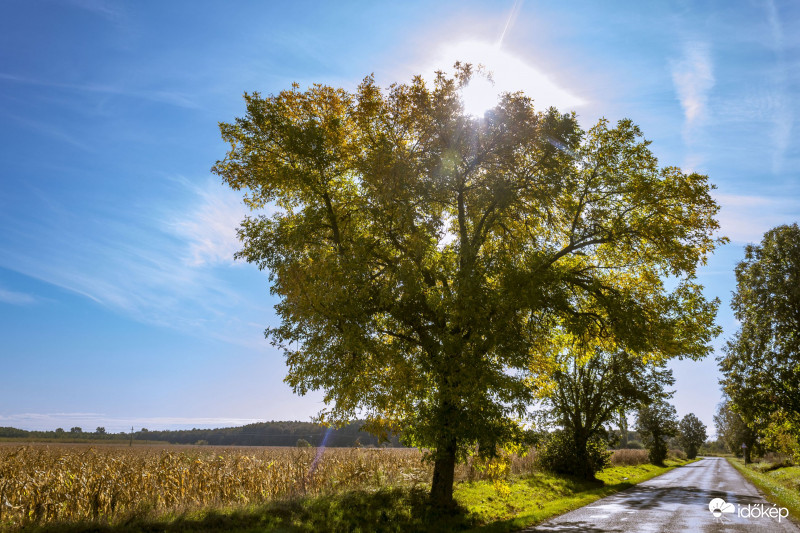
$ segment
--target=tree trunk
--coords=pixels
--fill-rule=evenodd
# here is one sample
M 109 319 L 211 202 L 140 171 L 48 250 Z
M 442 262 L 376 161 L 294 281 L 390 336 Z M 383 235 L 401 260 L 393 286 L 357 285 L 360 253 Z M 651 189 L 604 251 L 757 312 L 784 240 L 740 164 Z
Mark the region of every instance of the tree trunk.
M 620 409 L 619 412 L 620 420 L 621 442 L 622 448 L 627 448 L 628 442 L 628 431 L 627 418 L 626 414 L 624 410 Z
M 587 480 L 595 480 L 595 473 L 590 463 L 590 460 L 588 454 L 588 439 L 582 431 L 576 431 L 574 438 L 574 443 L 577 454 L 576 461 L 577 461 L 576 470 L 576 475 L 581 478 Z
M 439 508 L 450 507 L 454 506 L 453 494 L 454 474 L 456 459 L 456 444 L 455 439 L 449 439 L 441 444 L 436 452 L 431 490 L 430 494 L 431 502 L 434 506 Z

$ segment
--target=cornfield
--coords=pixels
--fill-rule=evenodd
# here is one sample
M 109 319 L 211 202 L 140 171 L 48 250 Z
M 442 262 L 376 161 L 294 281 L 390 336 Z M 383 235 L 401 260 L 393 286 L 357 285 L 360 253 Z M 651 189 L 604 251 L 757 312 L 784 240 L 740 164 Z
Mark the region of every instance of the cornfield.
M 113 522 L 129 517 L 218 506 L 244 506 L 299 496 L 325 494 L 357 489 L 372 490 L 389 486 L 411 486 L 431 482 L 432 466 L 422 460 L 422 453 L 414 449 L 194 447 L 190 446 L 146 446 L 28 445 L 22 446 L 0 445 L 0 529 L 34 523 L 95 520 Z M 470 461 L 456 469 L 456 480 L 486 479 L 487 472 Z M 531 456 L 524 458 L 514 458 L 510 466 L 512 474 L 531 469 Z
M 53 521 L 114 520 L 134 515 L 213 506 L 230 506 L 256 504 L 289 497 L 395 485 L 411 485 L 430 480 L 430 467 L 422 462 L 420 452 L 412 449 L 341 449 L 173 447 L 73 446 L 28 445 L 24 446 L 0 446 L 0 528 Z

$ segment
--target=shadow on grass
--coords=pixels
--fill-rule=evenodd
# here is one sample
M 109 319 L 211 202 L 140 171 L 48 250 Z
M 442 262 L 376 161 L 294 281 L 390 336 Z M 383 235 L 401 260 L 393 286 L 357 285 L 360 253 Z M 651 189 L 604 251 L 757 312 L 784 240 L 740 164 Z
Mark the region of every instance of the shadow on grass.
M 157 532 L 172 533 L 195 532 L 362 532 L 410 532 L 459 531 L 476 526 L 462 507 L 442 512 L 429 506 L 427 491 L 420 490 L 386 489 L 375 492 L 354 492 L 338 495 L 301 499 L 236 510 L 207 510 L 164 518 L 150 519 L 137 517 L 121 523 L 105 524 L 95 522 L 83 523 L 56 523 L 24 527 L 17 531 L 42 533 L 122 533 Z

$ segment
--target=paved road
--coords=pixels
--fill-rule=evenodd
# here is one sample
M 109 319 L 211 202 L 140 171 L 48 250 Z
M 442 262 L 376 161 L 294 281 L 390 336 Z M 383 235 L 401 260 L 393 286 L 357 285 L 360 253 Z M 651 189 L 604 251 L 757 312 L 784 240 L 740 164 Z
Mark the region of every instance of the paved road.
M 673 470 L 665 474 L 524 531 L 529 532 L 568 532 L 599 533 L 604 532 L 637 533 L 662 532 L 666 533 L 689 532 L 738 532 L 759 533 L 763 532 L 800 533 L 800 529 L 786 518 L 755 516 L 748 517 L 748 510 L 773 508 L 752 484 L 748 483 L 724 458 L 708 458 Z M 716 497 L 733 506 L 725 506 L 730 512 L 721 513 L 717 518 L 709 511 L 709 504 Z

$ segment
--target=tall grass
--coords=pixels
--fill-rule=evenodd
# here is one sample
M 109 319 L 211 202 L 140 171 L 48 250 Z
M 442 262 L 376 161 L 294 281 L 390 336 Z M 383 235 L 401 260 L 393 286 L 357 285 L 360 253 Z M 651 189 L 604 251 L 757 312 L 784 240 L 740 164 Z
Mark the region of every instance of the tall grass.
M 611 462 L 612 466 L 634 466 L 649 463 L 648 452 L 647 450 L 639 449 L 620 449 L 612 451 Z

